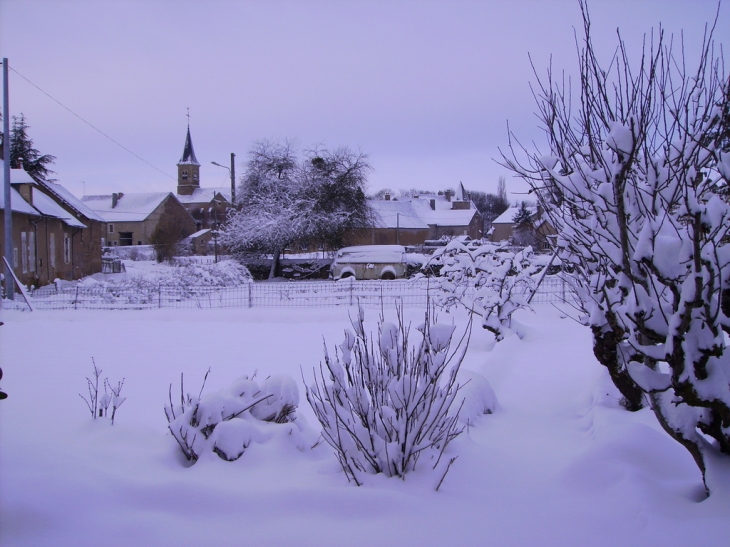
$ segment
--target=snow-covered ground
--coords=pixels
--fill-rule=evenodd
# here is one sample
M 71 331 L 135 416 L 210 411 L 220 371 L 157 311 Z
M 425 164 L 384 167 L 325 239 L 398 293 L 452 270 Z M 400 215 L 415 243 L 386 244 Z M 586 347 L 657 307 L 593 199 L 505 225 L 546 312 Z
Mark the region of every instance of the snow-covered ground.
M 687 452 L 663 433 L 649 411 L 630 414 L 617 406 L 617 392 L 592 355 L 589 331 L 544 304 L 535 313 L 517 312 L 525 337 L 509 336 L 495 346 L 487 332 L 475 328 L 463 368 L 483 374 L 494 388 L 501 410 L 480 418 L 448 447 L 457 458 L 438 493 L 433 489 L 439 477 L 423 469 L 403 480 L 370 475 L 361 488 L 348 483 L 329 445 L 303 446 L 301 440 L 319 428 L 304 397 L 302 374 L 309 383 L 322 357 L 323 336 L 330 348 L 341 341 L 351 308 L 282 309 L 0 312 L 0 360 L 5 374 L 0 385 L 10 398 L 0 402 L 0 546 L 189 546 L 193 545 L 336 546 L 725 546 L 730 536 L 730 483 L 703 502 L 701 475 Z M 287 435 L 290 424 L 273 425 L 268 442 L 252 444 L 240 459 L 229 463 L 212 454 L 189 466 L 168 430 L 163 409 L 171 382 L 175 396 L 182 371 L 188 391 L 197 394 L 208 366 L 212 369 L 205 392 L 223 389 L 243 374 L 288 374 L 298 382 L 302 401 L 298 409 L 299 435 Z M 125 377 L 123 393 L 127 397 L 112 427 L 107 420 L 93 420 L 79 394 L 86 394 L 86 377 L 92 373 L 92 358 L 113 383 Z M 406 310 L 414 325 L 422 321 L 422 309 Z M 376 312 L 367 311 L 368 323 L 375 329 Z M 466 319 L 457 315 L 454 322 L 462 328 Z

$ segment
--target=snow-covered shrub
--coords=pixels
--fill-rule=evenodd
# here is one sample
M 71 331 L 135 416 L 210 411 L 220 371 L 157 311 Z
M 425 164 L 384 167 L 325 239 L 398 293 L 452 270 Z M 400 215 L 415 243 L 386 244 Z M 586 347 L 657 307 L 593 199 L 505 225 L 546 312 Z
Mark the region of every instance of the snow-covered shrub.
M 446 447 L 462 430 L 457 426 L 458 412 L 450 412 L 459 390 L 456 377 L 466 349 L 468 328 L 455 350 L 450 349 L 455 326 L 433 322 L 428 311 L 424 323 L 418 327 L 422 339 L 418 345 L 412 346 L 409 341 L 409 333 L 399 308 L 397 324 L 380 320 L 378 340 L 371 340 L 364 328 L 364 310 L 360 308 L 356 319 L 352 320 L 353 330 L 346 330 L 344 342 L 337 347 L 332 357 L 326 349 L 324 363 L 314 375 L 314 383 L 307 387 L 307 398 L 323 428 L 323 437 L 332 446 L 347 477 L 358 485 L 362 484 L 361 474 L 381 473 L 402 478 L 420 462 L 435 469 L 441 464 Z M 445 474 L 455 457 L 441 465 Z
M 528 301 L 531 292 L 535 290 L 535 282 L 531 276 L 539 270 L 533 259 L 532 247 L 528 247 L 517 251 L 512 250 L 500 244 L 487 243 L 477 246 L 466 245 L 457 240 L 452 240 L 448 245 L 435 251 L 426 267 L 435 266 L 440 268 L 440 281 L 437 286 L 441 289 L 435 299 L 436 304 L 447 309 L 456 306 L 462 306 L 482 318 L 482 326 L 494 334 L 497 340 L 501 340 L 510 326 L 512 314 L 518 309 L 529 308 Z
M 294 422 L 300 395 L 295 381 L 287 376 L 270 376 L 259 385 L 254 376 L 242 376 L 227 389 L 203 395 L 205 380 L 197 396 L 185 393 L 182 374 L 181 379 L 179 404 L 172 402 L 172 385 L 170 385 L 169 403 L 164 407 L 169 429 L 188 461 L 197 461 L 204 453 L 213 452 L 226 461 L 234 461 L 241 457 L 252 442 L 264 442 L 268 436 L 261 423 L 267 422 L 282 424 Z
M 458 415 L 461 423 L 470 426 L 474 425 L 480 416 L 491 414 L 500 408 L 495 393 L 487 379 L 482 375 L 477 372 L 461 369 L 457 379 L 460 386 L 459 390 L 460 398 L 463 398 L 463 402 L 460 407 Z
M 691 73 L 682 51 L 677 57 L 661 38 L 643 53 L 637 70 L 621 40 L 610 70 L 602 69 L 592 45 L 587 11 L 583 3 L 585 46 L 580 52 L 580 114 L 571 113 L 570 90 L 550 77 L 539 83 L 538 106 L 550 145 L 550 155 L 535 151 L 520 161 L 514 152 L 504 163 L 531 183 L 559 232 L 557 245 L 564 263 L 572 263 L 586 323 L 592 330 L 596 358 L 607 368 L 628 409 L 637 411 L 647 400 L 664 430 L 689 451 L 702 473 L 709 493 L 712 474 L 707 467 L 730 455 L 730 358 L 725 337 L 730 331 L 730 317 L 721 302 L 730 285 L 730 206 L 722 197 L 730 182 L 730 154 L 723 151 L 719 137 L 730 90 L 719 59 L 714 59 L 710 36 L 703 43 L 697 69 Z
M 87 376 L 87 387 L 89 395 L 88 400 L 83 394 L 79 396 L 85 401 L 93 419 L 104 417 L 108 417 L 108 410 L 111 405 L 112 411 L 110 418 L 113 426 L 117 409 L 123 404 L 127 397 L 121 397 L 121 392 L 125 379 L 123 378 L 114 388 L 108 378 L 104 378 L 103 385 L 104 392 L 102 395 L 99 390 L 99 381 L 102 371 L 97 367 L 92 357 L 93 368 L 94 366 L 93 380 Z
M 86 278 L 79 282 L 79 286 L 98 290 L 99 297 L 111 302 L 122 299 L 127 302 L 145 304 L 158 302 L 162 290 L 184 297 L 192 297 L 200 293 L 199 289 L 234 287 L 252 282 L 252 277 L 246 267 L 233 260 L 227 260 L 216 263 L 201 263 L 193 262 L 180 265 L 175 264 L 171 266 L 151 271 L 142 276 L 130 277 L 116 281 L 100 281 L 91 277 Z

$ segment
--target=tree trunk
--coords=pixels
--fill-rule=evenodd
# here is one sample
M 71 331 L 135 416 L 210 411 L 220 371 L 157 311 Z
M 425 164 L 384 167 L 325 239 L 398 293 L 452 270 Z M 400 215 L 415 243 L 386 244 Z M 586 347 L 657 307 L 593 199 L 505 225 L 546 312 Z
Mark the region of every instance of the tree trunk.
M 272 256 L 272 263 L 271 268 L 268 279 L 273 279 L 276 275 L 279 269 L 280 258 L 281 250 L 277 249 Z
M 601 364 L 607 368 L 614 384 L 619 390 L 622 396 L 621 405 L 629 411 L 637 411 L 644 407 L 643 391 L 633 380 L 626 369 L 619 360 L 619 352 L 618 348 L 619 338 L 613 330 L 608 330 L 604 332 L 598 327 L 592 327 L 594 344 L 593 351 L 596 358 Z

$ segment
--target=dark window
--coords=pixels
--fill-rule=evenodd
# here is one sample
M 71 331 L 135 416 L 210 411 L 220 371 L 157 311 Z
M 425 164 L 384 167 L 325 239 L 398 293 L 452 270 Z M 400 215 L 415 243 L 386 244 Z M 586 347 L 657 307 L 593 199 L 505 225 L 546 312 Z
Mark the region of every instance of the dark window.
M 129 246 L 133 245 L 133 232 L 119 232 L 119 245 L 122 246 Z

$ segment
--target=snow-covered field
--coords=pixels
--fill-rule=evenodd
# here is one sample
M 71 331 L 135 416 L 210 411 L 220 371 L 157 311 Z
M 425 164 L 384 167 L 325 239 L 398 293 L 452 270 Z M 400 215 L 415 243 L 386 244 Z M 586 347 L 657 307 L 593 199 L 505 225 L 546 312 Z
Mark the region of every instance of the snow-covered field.
M 725 546 L 730 540 L 730 483 L 703 502 L 701 476 L 687 452 L 663 433 L 648 410 L 630 414 L 617 406 L 617 392 L 592 355 L 589 332 L 548 305 L 540 305 L 536 313 L 518 312 L 515 316 L 524 327 L 524 339 L 512 335 L 495 345 L 487 332 L 475 328 L 463 368 L 484 374 L 495 390 L 501 409 L 481 418 L 448 447 L 457 458 L 438 493 L 433 489 L 439 478 L 423 469 L 402 480 L 370 475 L 361 488 L 348 483 L 328 444 L 311 449 L 300 442 L 319 428 L 304 397 L 302 375 L 309 382 L 322 357 L 323 336 L 330 348 L 341 341 L 351 308 L 282 309 L 0 312 L 0 360 L 5 374 L 0 385 L 10 398 L 0 402 L 0 546 L 190 546 L 194 545 L 319 546 L 488 546 Z M 187 390 L 197 394 L 208 366 L 212 369 L 205 392 L 223 389 L 243 374 L 289 374 L 300 387 L 297 435 L 286 433 L 292 424 L 272 425 L 267 442 L 253 443 L 235 463 L 211 455 L 189 467 L 169 431 L 163 410 L 171 383 L 175 395 L 182 371 Z M 113 383 L 125 377 L 123 393 L 127 397 L 112 427 L 107 420 L 92 420 L 80 393 L 86 394 L 86 377 L 92 373 L 92 357 Z M 406 315 L 415 325 L 423 320 L 422 310 L 412 309 Z M 367 311 L 368 322 L 375 329 L 376 311 Z M 457 315 L 454 322 L 462 328 L 466 318 Z

